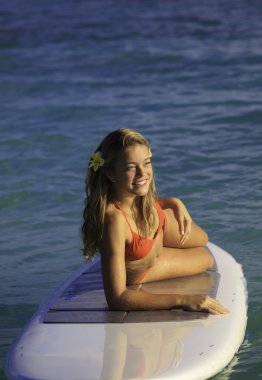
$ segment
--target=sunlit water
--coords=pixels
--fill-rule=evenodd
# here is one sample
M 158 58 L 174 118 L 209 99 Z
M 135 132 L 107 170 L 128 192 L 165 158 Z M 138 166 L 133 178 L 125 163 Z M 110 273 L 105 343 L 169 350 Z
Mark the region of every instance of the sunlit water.
M 134 128 L 143 133 L 150 141 L 159 195 L 180 197 L 184 200 L 194 219 L 207 230 L 212 241 L 228 251 L 242 264 L 248 282 L 249 300 L 249 315 L 246 339 L 232 365 L 215 379 L 257 379 L 261 372 L 261 246 L 262 242 L 261 219 L 261 166 L 262 118 L 261 103 L 262 77 L 261 73 L 262 55 L 262 3 L 258 1 L 177 1 L 84 1 L 55 0 L 27 1 L 3 0 L 0 5 L 0 169 L 1 173 L 0 202 L 1 219 L 0 250 L 1 267 L 0 364 L 4 368 L 7 350 L 22 327 L 42 301 L 82 262 L 79 229 L 81 223 L 84 194 L 84 177 L 89 156 L 107 132 L 122 126 Z M 0 378 L 5 379 L 3 369 Z

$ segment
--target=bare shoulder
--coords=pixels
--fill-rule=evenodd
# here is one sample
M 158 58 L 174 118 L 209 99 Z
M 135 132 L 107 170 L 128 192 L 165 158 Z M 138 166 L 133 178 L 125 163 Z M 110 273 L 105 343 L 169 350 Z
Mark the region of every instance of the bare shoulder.
M 124 231 L 123 216 L 120 210 L 111 205 L 109 205 L 106 210 L 105 215 L 104 223 L 106 227 L 119 229 Z
M 102 255 L 100 257 L 106 257 L 110 256 L 111 257 L 116 254 L 118 255 L 119 252 L 124 252 L 125 245 L 126 241 L 126 230 L 125 225 L 123 222 L 123 217 L 122 213 L 118 210 L 112 207 L 108 207 L 106 210 L 104 222 L 103 233 L 101 241 L 101 247 L 100 251 Z
M 107 241 L 113 239 L 119 243 L 123 241 L 125 244 L 130 238 L 128 234 L 129 232 L 126 225 L 122 212 L 113 206 L 109 205 L 107 208 L 105 213 L 103 238 L 106 238 Z

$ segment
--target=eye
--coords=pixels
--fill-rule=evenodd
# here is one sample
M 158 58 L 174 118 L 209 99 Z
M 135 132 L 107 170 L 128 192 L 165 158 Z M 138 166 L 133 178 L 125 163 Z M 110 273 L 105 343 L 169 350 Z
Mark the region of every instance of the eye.
M 126 166 L 125 170 L 128 171 L 135 169 L 135 166 L 133 165 L 129 165 L 127 166 Z

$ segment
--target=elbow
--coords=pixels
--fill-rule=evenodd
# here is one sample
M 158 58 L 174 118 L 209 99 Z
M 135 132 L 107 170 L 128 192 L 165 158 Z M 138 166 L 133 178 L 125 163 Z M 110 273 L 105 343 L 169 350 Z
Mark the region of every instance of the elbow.
M 197 244 L 198 246 L 202 246 L 203 247 L 207 245 L 209 238 L 209 237 L 206 231 L 200 227 L 199 226 L 197 232 L 196 230 L 197 236 L 197 240 L 198 240 Z
M 210 254 L 209 253 L 207 260 L 207 269 L 211 269 L 214 265 L 214 259 L 212 255 Z
M 203 241 L 203 245 L 202 243 L 203 246 L 207 245 L 209 237 L 208 236 L 207 232 L 203 230 L 203 235 L 202 237 Z
M 126 312 L 129 310 L 123 306 L 125 305 L 123 305 L 119 303 L 115 303 L 113 304 L 108 304 L 108 307 L 109 311 L 121 311 Z
M 127 311 L 131 309 L 131 307 L 128 301 L 126 295 L 125 297 L 125 292 L 122 292 L 124 293 L 118 296 L 109 296 L 106 298 L 107 300 L 108 307 L 110 311 Z
M 121 302 L 117 300 L 114 301 L 110 300 L 112 301 L 107 301 L 108 307 L 110 311 L 127 311 L 129 310 L 125 307 L 124 303 Z

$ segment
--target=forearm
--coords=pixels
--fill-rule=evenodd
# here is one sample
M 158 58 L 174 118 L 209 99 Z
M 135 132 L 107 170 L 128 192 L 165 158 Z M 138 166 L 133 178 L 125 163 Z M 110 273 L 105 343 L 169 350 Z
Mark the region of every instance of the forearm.
M 176 220 L 178 223 L 180 235 L 181 235 L 180 242 L 183 245 L 189 237 L 191 233 L 192 223 L 192 219 L 186 208 L 184 204 L 180 199 L 176 198 L 160 198 L 159 201 L 160 206 L 164 209 L 170 209 L 172 210 Z
M 177 210 L 177 209 L 182 202 L 180 199 L 173 197 L 169 197 L 171 198 L 160 198 L 159 197 L 158 202 L 163 209 L 167 209 L 168 208 L 175 210 Z
M 110 309 L 117 310 L 123 310 L 127 311 L 132 310 L 164 310 L 188 306 L 193 296 L 172 294 L 153 294 L 143 291 L 126 289 L 120 296 L 111 301 L 109 305 Z
M 135 310 L 165 310 L 179 308 L 191 311 L 200 311 L 212 314 L 227 314 L 229 311 L 216 300 L 206 295 L 189 295 L 167 294 L 151 294 L 144 291 L 141 291 L 126 289 L 114 303 L 108 306 L 112 310 L 122 310 L 126 311 Z

